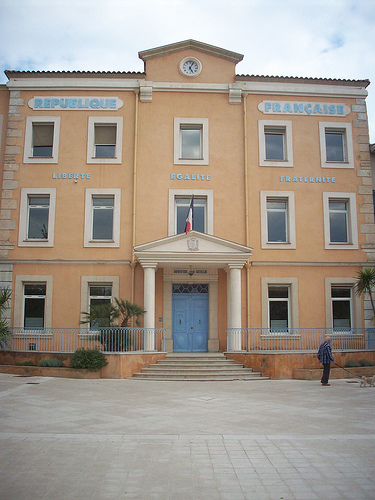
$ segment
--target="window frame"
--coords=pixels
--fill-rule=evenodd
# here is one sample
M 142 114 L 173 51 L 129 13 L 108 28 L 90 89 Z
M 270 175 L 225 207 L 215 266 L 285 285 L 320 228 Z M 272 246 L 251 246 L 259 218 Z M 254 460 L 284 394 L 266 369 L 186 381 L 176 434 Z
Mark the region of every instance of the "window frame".
M 114 297 L 119 297 L 119 276 L 81 276 L 81 306 L 80 311 L 83 312 L 89 311 L 90 305 L 90 286 L 106 286 L 112 286 L 112 290 L 111 301 L 113 304 Z M 85 319 L 84 315 L 81 314 L 81 321 Z M 87 329 L 89 330 L 89 325 L 87 325 Z
M 268 294 L 268 327 L 273 334 L 275 330 L 284 331 L 288 331 L 291 327 L 291 311 L 290 300 L 291 296 L 290 285 L 284 284 L 268 284 L 267 292 Z M 287 328 L 275 328 L 271 326 L 271 313 L 270 308 L 271 310 L 270 303 L 273 302 L 287 302 Z M 287 297 L 279 298 L 274 298 L 269 296 L 271 288 L 278 288 L 287 290 Z
M 26 119 L 24 154 L 23 163 L 45 164 L 58 163 L 60 127 L 60 117 L 56 116 L 28 116 Z M 33 123 L 38 124 L 53 124 L 53 136 L 52 157 L 38 157 L 33 155 Z
M 168 232 L 168 236 L 176 235 L 177 222 L 176 217 L 176 207 L 175 202 L 176 198 L 191 198 L 193 194 L 195 198 L 206 198 L 206 230 L 205 234 L 213 234 L 213 190 L 189 189 L 169 189 Z
M 289 287 L 288 310 L 288 327 L 285 331 L 285 334 L 289 334 L 289 330 L 299 328 L 298 294 L 298 278 L 290 277 L 261 277 L 261 284 L 262 308 L 262 329 L 268 329 L 270 335 L 275 334 L 279 335 L 283 335 L 283 331 L 277 332 L 272 332 L 269 320 L 269 288 L 273 286 L 285 287 Z
M 14 312 L 14 326 L 21 329 L 24 332 L 29 332 L 33 331 L 40 332 L 40 335 L 47 335 L 42 331 L 52 327 L 52 303 L 53 281 L 53 275 L 17 275 L 15 278 Z M 43 329 L 36 328 L 34 329 L 24 328 L 24 305 L 25 303 L 24 286 L 28 284 L 45 284 L 46 288 L 44 311 L 44 325 Z
M 348 250 L 358 249 L 358 234 L 357 217 L 356 194 L 354 193 L 330 192 L 323 192 L 323 205 L 324 227 L 325 249 Z M 330 215 L 329 202 L 332 201 L 344 201 L 348 203 L 347 215 L 348 243 L 336 242 L 331 242 L 330 233 L 331 226 L 330 225 Z
M 209 165 L 209 118 L 186 118 L 174 117 L 174 164 L 179 165 Z M 181 136 L 181 132 L 184 126 L 190 126 L 193 128 L 197 127 L 197 128 L 201 129 L 201 158 L 197 159 L 181 158 L 181 149 L 182 145 Z
M 259 166 L 282 167 L 293 167 L 293 149 L 292 126 L 292 121 L 286 120 L 258 120 L 259 142 Z M 267 132 L 274 132 L 279 131 L 283 134 L 284 156 L 285 159 L 281 160 L 277 160 L 267 159 L 266 154 L 266 136 Z
M 320 151 L 321 153 L 321 168 L 354 168 L 353 138 L 352 133 L 352 127 L 351 123 L 323 122 L 319 122 Z M 327 161 L 326 132 L 335 132 L 344 133 L 344 149 L 343 153 L 344 157 L 344 161 Z
M 336 278 L 326 277 L 325 280 L 325 290 L 326 312 L 326 327 L 332 329 L 333 335 L 337 334 L 348 333 L 348 329 L 346 328 L 333 330 L 333 315 L 332 292 L 332 288 L 337 287 L 352 288 L 351 301 L 351 330 L 355 328 L 361 328 L 361 298 L 354 293 L 354 289 L 356 282 L 356 278 L 344 277 L 334 277 Z
M 120 222 L 121 200 L 121 189 L 117 188 L 113 189 L 99 188 L 87 188 L 85 195 L 85 217 L 84 240 L 84 247 L 120 247 Z M 103 240 L 93 239 L 93 205 L 92 201 L 95 196 L 113 196 L 114 200 L 113 215 L 113 238 L 110 240 Z
M 56 188 L 21 188 L 20 211 L 19 231 L 18 244 L 19 247 L 54 247 L 55 218 L 56 196 Z M 30 196 L 39 196 L 49 196 L 50 203 L 49 204 L 48 231 L 48 239 L 32 239 L 28 238 L 29 205 L 28 201 Z
M 260 191 L 261 217 L 261 241 L 262 249 L 296 249 L 295 207 L 295 195 L 293 191 Z M 268 200 L 278 200 L 287 202 L 286 226 L 287 228 L 287 242 L 268 242 L 268 213 L 267 204 Z
M 87 164 L 120 164 L 122 161 L 122 148 L 123 126 L 123 117 L 103 116 L 90 116 L 88 119 L 88 132 L 87 155 Z M 116 146 L 115 144 L 116 153 L 115 157 L 95 157 L 95 125 L 116 125 Z

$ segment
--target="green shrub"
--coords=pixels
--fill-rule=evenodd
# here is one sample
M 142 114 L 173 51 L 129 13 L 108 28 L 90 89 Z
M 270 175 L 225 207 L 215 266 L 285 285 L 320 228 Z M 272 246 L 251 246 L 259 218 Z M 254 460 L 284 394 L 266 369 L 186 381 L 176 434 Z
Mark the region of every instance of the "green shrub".
M 90 349 L 80 348 L 75 351 L 71 358 L 70 365 L 72 368 L 81 369 L 87 369 L 91 371 L 97 371 L 108 364 L 108 363 L 103 353 L 96 349 Z
M 375 364 L 374 362 L 366 359 L 361 359 L 359 362 L 361 366 L 374 366 Z
M 360 367 L 361 366 L 360 363 L 358 363 L 352 360 L 351 360 L 347 361 L 347 362 L 345 366 L 348 368 Z
M 63 367 L 63 362 L 55 358 L 50 358 L 52 359 L 45 359 L 40 361 L 39 363 L 39 367 Z
M 31 361 L 29 360 L 27 360 L 16 364 L 16 366 L 35 366 L 35 364 Z

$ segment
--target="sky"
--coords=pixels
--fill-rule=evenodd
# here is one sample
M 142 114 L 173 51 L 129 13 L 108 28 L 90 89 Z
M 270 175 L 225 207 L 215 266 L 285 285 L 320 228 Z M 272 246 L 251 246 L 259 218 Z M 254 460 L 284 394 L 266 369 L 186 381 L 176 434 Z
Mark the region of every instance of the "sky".
M 189 39 L 193 39 L 242 54 L 245 58 L 237 65 L 236 74 L 311 77 L 360 80 L 367 79 L 373 82 L 368 88 L 367 104 L 370 130 L 370 142 L 375 143 L 375 0 L 76 0 L 0 0 L 0 83 L 6 83 L 5 70 L 84 71 L 144 71 L 143 63 L 138 57 L 138 52 L 156 47 Z

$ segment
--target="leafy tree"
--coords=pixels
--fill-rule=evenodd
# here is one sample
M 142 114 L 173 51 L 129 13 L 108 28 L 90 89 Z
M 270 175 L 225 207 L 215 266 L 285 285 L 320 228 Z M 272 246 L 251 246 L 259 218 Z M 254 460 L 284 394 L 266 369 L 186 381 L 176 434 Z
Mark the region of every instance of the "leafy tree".
M 0 347 L 5 347 L 10 339 L 11 334 L 8 321 L 4 316 L 6 310 L 8 305 L 8 302 L 12 294 L 11 290 L 7 288 L 0 289 Z
M 355 286 L 355 291 L 358 296 L 360 296 L 366 293 L 369 295 L 373 313 L 372 321 L 374 324 L 375 314 L 375 307 L 373 295 L 373 288 L 375 285 L 375 268 L 365 268 L 357 273 L 357 280 Z

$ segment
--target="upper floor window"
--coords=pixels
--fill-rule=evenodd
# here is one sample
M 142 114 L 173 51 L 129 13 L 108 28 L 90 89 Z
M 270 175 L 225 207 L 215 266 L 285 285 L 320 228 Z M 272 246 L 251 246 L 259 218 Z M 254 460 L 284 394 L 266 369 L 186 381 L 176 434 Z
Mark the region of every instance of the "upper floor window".
M 92 163 L 119 164 L 122 160 L 122 146 L 123 124 L 123 117 L 106 117 L 89 117 L 88 136 L 87 163 Z
M 169 205 L 168 228 L 168 236 L 185 232 L 186 220 L 193 194 L 194 195 L 193 208 L 193 229 L 202 232 L 209 234 L 213 234 L 213 191 L 200 189 L 189 190 L 183 189 L 169 189 Z
M 116 142 L 117 128 L 116 124 L 95 124 L 95 158 L 116 158 Z
M 121 189 L 86 189 L 86 196 L 85 219 L 85 247 L 94 246 L 112 246 L 119 247 L 120 223 L 120 215 Z
M 26 123 L 24 157 L 24 163 L 58 163 L 59 132 L 60 126 L 60 117 L 27 117 Z
M 268 120 L 259 120 L 258 124 L 259 132 L 259 158 L 260 166 L 272 166 L 293 167 L 292 128 L 292 124 L 290 121 Z
M 270 191 L 260 191 L 261 201 L 261 226 L 262 248 L 275 249 L 296 249 L 295 217 L 295 211 L 294 192 Z
M 319 122 L 321 156 L 321 164 L 323 168 L 354 168 L 354 163 L 352 139 L 352 127 L 350 123 Z
M 27 239 L 39 239 L 48 240 L 48 230 L 49 210 L 50 200 L 49 195 L 44 196 L 40 195 L 28 195 L 28 224 Z
M 204 165 L 209 165 L 208 125 L 208 119 L 204 118 L 174 118 L 174 164 L 181 164 Z
M 52 247 L 54 244 L 54 232 L 56 193 L 56 188 L 22 188 L 21 192 L 20 213 L 19 236 L 18 246 L 39 246 Z
M 354 193 L 323 193 L 324 228 L 325 240 L 325 249 L 354 249 L 358 248 L 357 218 L 356 211 L 356 198 Z
M 199 232 L 206 233 L 206 216 L 207 198 L 205 197 L 202 198 L 194 197 L 193 202 L 193 225 L 192 229 Z M 176 224 L 176 234 L 180 234 L 185 232 L 186 220 L 190 206 L 191 202 L 191 198 L 183 197 L 176 197 L 175 200 L 176 218 L 175 216 Z

